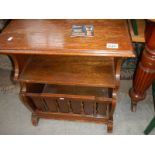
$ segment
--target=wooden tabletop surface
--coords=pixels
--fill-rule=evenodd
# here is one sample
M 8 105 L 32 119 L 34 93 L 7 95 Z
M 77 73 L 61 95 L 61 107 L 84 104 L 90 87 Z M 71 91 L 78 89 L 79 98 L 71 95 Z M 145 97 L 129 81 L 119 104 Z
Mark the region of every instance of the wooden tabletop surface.
M 2 32 L 0 35 L 0 53 L 9 54 L 14 54 L 12 53 L 21 54 L 39 54 L 52 55 L 56 54 L 65 55 L 82 55 L 91 56 L 95 55 L 102 56 L 130 57 L 134 57 L 134 54 L 130 36 L 128 31 L 127 22 L 126 20 L 86 20 L 81 20 L 12 20 L 6 28 Z M 94 37 L 71 37 L 72 25 L 83 25 L 81 24 L 87 25 L 91 24 L 94 25 Z M 117 44 L 119 48 L 112 49 L 114 48 L 107 48 L 107 43 Z

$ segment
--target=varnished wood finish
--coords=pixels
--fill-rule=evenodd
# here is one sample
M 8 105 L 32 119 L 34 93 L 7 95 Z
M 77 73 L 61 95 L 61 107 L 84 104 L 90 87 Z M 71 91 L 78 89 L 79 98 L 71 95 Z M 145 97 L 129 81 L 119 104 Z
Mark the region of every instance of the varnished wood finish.
M 64 120 L 74 121 L 89 122 L 102 123 L 103 125 L 103 123 L 107 124 L 108 118 L 108 117 L 106 118 L 105 116 L 104 118 L 102 117 L 97 118 L 90 115 L 85 116 L 77 114 L 69 114 L 69 115 L 66 113 L 59 113 L 47 112 L 45 113 L 43 112 L 38 111 L 35 113 L 37 117 L 42 118 L 50 119 L 53 118 L 51 119 Z
M 28 60 L 30 56 L 31 55 L 26 55 L 16 54 L 12 54 L 10 55 L 9 55 L 13 62 L 14 68 L 14 80 L 18 80 L 19 76 L 21 73 Z
M 15 71 L 15 80 L 19 81 L 21 85 L 20 97 L 25 105 L 32 113 L 31 121 L 34 126 L 37 126 L 40 118 L 56 119 L 60 119 L 76 121 L 83 121 L 101 123 L 105 123 L 107 126 L 107 131 L 112 133 L 113 127 L 113 115 L 116 104 L 116 93 L 119 86 L 121 61 L 121 57 L 135 57 L 133 50 L 129 34 L 126 20 L 13 20 L 4 30 L 0 35 L 0 54 L 5 54 L 10 55 L 14 63 Z M 94 37 L 71 37 L 71 31 L 72 25 L 76 25 L 87 24 L 94 24 Z M 107 43 L 114 43 L 118 44 L 118 48 L 115 49 L 106 47 Z
M 0 39 L 1 46 L 0 47 L 0 52 L 7 54 L 33 54 L 31 53 L 38 54 L 44 54 L 48 55 L 52 54 L 69 55 L 76 55 L 95 56 L 97 55 L 102 56 L 129 57 L 133 57 L 134 55 L 133 50 L 128 32 L 126 20 L 13 20 L 1 34 Z M 84 37 L 71 37 L 71 27 L 76 24 L 90 24 L 94 25 L 94 37 L 88 37 L 90 38 Z M 119 43 L 119 49 L 110 49 L 106 48 L 106 43 Z M 10 41 L 6 40 L 10 37 L 14 38 Z
M 115 68 L 115 81 L 116 79 L 115 84 L 116 89 L 118 89 L 120 84 L 120 76 L 121 66 L 123 59 L 118 58 L 114 58 Z
M 84 89 L 80 89 L 82 88 L 78 86 L 68 86 L 52 85 L 45 85 L 44 90 L 43 88 L 43 93 L 51 93 L 62 94 L 60 93 L 67 94 L 81 95 L 85 96 L 88 95 L 93 96 L 104 97 L 102 96 L 107 97 L 111 97 L 110 95 L 112 91 L 113 90 L 109 88 L 95 87 L 81 87 Z
M 113 114 L 115 110 L 116 104 L 116 98 L 117 94 L 116 90 L 119 88 L 117 86 L 116 89 L 113 89 L 112 98 L 112 102 L 110 103 L 112 103 L 109 108 L 109 113 L 110 111 L 109 116 L 109 118 L 107 126 L 107 130 L 110 134 L 113 130 Z
M 31 120 L 33 125 L 36 126 L 37 126 L 39 121 L 39 117 L 34 113 L 32 113 Z
M 44 112 L 48 111 L 52 112 L 75 113 L 76 114 L 100 116 L 108 116 L 112 112 L 113 114 L 113 111 L 109 111 L 108 107 L 110 107 L 112 100 L 112 89 L 103 88 L 85 87 L 65 86 L 49 85 L 45 85 L 45 88 L 42 89 L 42 91 L 38 92 L 38 90 L 32 92 L 26 92 L 25 94 L 34 104 L 37 110 Z
M 137 102 L 144 99 L 146 95 L 146 91 L 152 83 L 155 78 L 155 41 L 155 23 L 150 21 L 147 21 L 145 37 L 146 43 L 146 45 L 144 50 L 140 61 L 138 65 L 133 83 L 133 87 L 132 88 L 130 91 L 131 103 L 132 101 L 131 109 L 132 111 L 136 111 L 136 108 Z
M 20 98 L 23 104 L 33 113 L 35 112 L 36 108 L 34 104 L 33 104 L 29 98 L 28 99 L 24 93 L 20 93 Z
M 114 88 L 115 86 L 114 67 L 113 58 L 99 57 L 87 57 L 55 56 L 32 56 L 32 57 L 27 64 L 23 70 L 19 78 L 19 81 L 25 82 L 38 83 L 46 83 L 53 84 L 70 85 L 90 86 L 101 87 L 109 87 Z M 33 69 L 32 71 L 32 67 L 33 65 Z

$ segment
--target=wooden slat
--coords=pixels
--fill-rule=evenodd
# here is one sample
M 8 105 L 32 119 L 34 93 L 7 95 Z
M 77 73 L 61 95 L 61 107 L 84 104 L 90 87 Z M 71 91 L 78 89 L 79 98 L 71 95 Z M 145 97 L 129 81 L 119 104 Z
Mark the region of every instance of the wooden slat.
M 83 102 L 84 106 L 84 114 L 87 115 L 93 115 L 94 113 L 94 102 L 96 101 L 85 101 Z
M 106 116 L 107 112 L 107 108 L 108 104 L 105 103 L 103 104 L 99 102 L 97 104 L 97 114 L 99 115 Z
M 94 101 L 94 100 L 102 102 L 106 101 L 107 102 L 111 102 L 112 100 L 112 98 L 102 97 L 88 96 L 76 95 L 62 94 L 51 94 L 45 93 L 41 94 L 35 93 L 24 93 L 25 96 L 40 97 L 45 97 L 58 98 L 65 97 L 63 98 L 74 99 L 89 100 Z
M 81 105 L 82 101 L 80 100 L 72 100 L 70 101 L 72 112 L 76 114 L 81 114 L 82 113 L 81 109 Z
M 96 116 L 97 112 L 97 104 L 98 103 L 94 102 L 93 109 L 93 115 Z
M 43 98 L 39 97 L 31 97 L 31 98 L 33 102 L 37 108 L 38 110 L 43 111 L 47 111 L 47 110 L 44 104 Z
M 59 107 L 59 111 L 65 113 L 69 113 L 69 105 L 68 104 L 69 100 L 62 98 L 58 98 L 57 101 Z
M 42 112 L 36 111 L 36 115 L 37 115 L 42 118 L 51 119 L 64 120 L 75 121 L 88 122 L 103 123 L 101 124 L 106 123 L 108 123 L 108 117 L 100 117 L 96 118 L 91 115 L 84 115 L 86 116 L 77 114 L 60 113 L 56 113 L 52 112 L 53 113 L 47 112 Z
M 44 102 L 45 102 L 47 106 L 49 111 L 52 112 L 58 112 L 58 108 L 57 103 L 55 98 L 48 97 L 44 97 Z

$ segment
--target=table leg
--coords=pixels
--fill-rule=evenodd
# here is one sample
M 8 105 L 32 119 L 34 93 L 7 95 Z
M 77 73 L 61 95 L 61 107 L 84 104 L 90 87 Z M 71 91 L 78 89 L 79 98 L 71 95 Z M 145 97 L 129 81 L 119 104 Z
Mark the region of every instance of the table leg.
M 133 82 L 133 87 L 130 89 L 129 94 L 131 98 L 131 109 L 132 111 L 136 111 L 137 102 L 141 100 L 145 99 L 146 93 L 146 91 L 150 86 L 155 78 L 155 23 L 148 21 L 147 22 L 145 36 L 146 43 L 145 48 L 142 54 L 142 56 L 139 63 L 135 73 L 135 76 Z

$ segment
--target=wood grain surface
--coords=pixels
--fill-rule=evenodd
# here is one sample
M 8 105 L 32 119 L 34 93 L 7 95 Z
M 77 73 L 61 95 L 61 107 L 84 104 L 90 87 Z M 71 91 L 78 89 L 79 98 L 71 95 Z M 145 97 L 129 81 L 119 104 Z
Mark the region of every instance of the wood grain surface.
M 19 78 L 19 81 L 33 83 L 45 83 L 52 84 L 69 85 L 88 86 L 101 87 L 105 87 L 114 88 L 115 86 L 115 78 L 114 63 L 113 58 L 101 57 L 84 57 L 64 56 L 32 56 L 23 70 Z
M 10 24 L 3 31 L 0 36 L 0 53 L 7 53 L 40 54 L 48 54 L 81 55 L 102 55 L 106 56 L 106 55 L 119 57 L 133 57 L 134 55 L 130 37 L 127 26 L 127 20 L 12 20 Z M 81 25 L 84 24 L 90 24 L 94 25 L 94 37 L 71 37 L 72 25 Z M 115 43 L 119 45 L 118 49 L 108 48 L 106 47 L 107 43 Z

